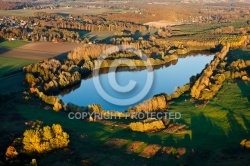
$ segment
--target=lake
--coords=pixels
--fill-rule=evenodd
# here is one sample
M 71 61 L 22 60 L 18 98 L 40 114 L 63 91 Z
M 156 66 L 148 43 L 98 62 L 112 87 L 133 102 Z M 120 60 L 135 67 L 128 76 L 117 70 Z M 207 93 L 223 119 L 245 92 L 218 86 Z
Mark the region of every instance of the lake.
M 67 94 L 62 94 L 58 96 L 65 103 L 71 102 L 80 106 L 86 106 L 90 104 L 101 104 L 102 108 L 106 110 L 124 111 L 133 106 L 143 101 L 151 98 L 157 94 L 164 93 L 171 94 L 178 86 L 182 86 L 189 82 L 191 76 L 195 75 L 200 72 L 204 69 L 206 64 L 210 63 L 214 56 L 202 55 L 200 54 L 195 56 L 188 56 L 184 58 L 179 58 L 177 63 L 173 65 L 167 66 L 163 66 L 153 70 L 150 74 L 153 74 L 154 77 L 152 85 L 147 94 L 143 96 L 141 100 L 136 102 L 132 104 L 126 105 L 126 100 L 131 99 L 138 94 L 143 90 L 146 84 L 147 77 L 150 73 L 146 70 L 130 71 L 121 71 L 117 72 L 100 74 L 98 77 L 92 78 L 82 80 L 80 86 L 76 89 Z M 100 80 L 100 84 L 105 92 L 109 95 L 116 99 L 121 101 L 119 105 L 108 102 L 106 97 L 102 97 L 97 91 L 94 82 L 97 78 Z M 114 85 L 110 85 L 110 81 L 113 82 L 116 80 L 116 87 L 123 87 L 127 85 L 131 82 L 135 84 L 134 88 L 129 91 L 119 92 L 116 91 Z

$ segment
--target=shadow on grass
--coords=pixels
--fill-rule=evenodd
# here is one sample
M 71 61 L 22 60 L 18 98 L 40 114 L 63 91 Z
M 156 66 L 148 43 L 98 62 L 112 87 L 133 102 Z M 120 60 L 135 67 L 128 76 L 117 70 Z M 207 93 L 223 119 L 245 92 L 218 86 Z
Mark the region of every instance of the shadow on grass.
M 0 57 L 2 53 L 3 54 L 11 50 L 11 49 L 4 47 L 0 47 Z
M 242 125 L 241 125 L 232 113 L 227 113 L 227 118 L 229 123 L 230 129 L 228 133 L 228 135 L 230 139 L 235 139 L 233 138 L 238 139 L 238 138 L 241 139 L 238 137 L 243 137 L 242 140 L 246 134 L 245 134 L 246 132 Z
M 10 49 L 6 47 L 0 47 L 0 57 L 1 55 L 1 54 L 5 53 L 9 51 L 10 51 Z M 0 38 L 0 43 L 4 42 L 5 40 L 2 38 Z
M 248 119 L 243 115 L 241 115 L 241 117 L 243 121 L 248 133 L 250 132 L 250 123 Z
M 7 76 L 13 75 L 19 73 L 23 72 L 22 71 L 22 67 L 16 68 L 10 65 L 6 66 L 0 67 L 0 71 L 1 69 L 0 74 L 0 79 L 4 77 L 9 77 Z
M 234 49 L 236 50 L 230 50 L 227 55 L 228 59 L 227 61 L 230 63 L 233 61 L 235 61 L 239 59 L 248 60 L 250 60 L 250 50 Z
M 249 104 L 250 102 L 250 82 L 246 82 L 241 80 L 237 80 L 237 84 L 240 89 L 242 93 L 242 94 L 243 97 L 247 97 Z

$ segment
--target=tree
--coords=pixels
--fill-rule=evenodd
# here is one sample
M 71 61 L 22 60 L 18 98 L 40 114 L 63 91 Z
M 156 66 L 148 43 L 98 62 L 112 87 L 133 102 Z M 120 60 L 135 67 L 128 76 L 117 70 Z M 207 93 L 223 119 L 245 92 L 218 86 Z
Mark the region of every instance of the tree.
M 243 139 L 240 144 L 241 146 L 245 148 L 250 149 L 250 140 L 244 139 Z
M 69 135 L 65 132 L 63 130 L 60 124 L 53 124 L 52 127 L 48 126 L 44 126 L 42 129 L 40 126 L 38 126 L 34 129 L 30 129 L 25 131 L 23 135 L 24 135 L 23 142 L 23 149 L 28 153 L 41 153 L 48 152 L 55 149 L 59 149 L 67 146 L 69 142 Z
M 7 159 L 11 159 L 16 157 L 18 154 L 15 148 L 16 147 L 10 146 L 9 146 L 6 151 L 5 155 Z
M 31 86 L 35 81 L 35 77 L 32 75 L 34 74 L 28 73 L 26 75 L 26 80 Z

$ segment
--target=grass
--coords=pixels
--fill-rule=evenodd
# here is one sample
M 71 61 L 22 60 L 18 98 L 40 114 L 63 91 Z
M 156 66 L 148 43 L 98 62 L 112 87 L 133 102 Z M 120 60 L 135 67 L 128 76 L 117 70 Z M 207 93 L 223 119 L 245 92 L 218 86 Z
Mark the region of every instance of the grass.
M 189 96 L 184 96 L 177 100 L 171 107 L 170 111 L 174 111 L 179 112 L 182 114 L 181 122 L 187 124 L 192 129 L 192 134 L 190 140 L 187 140 L 189 145 L 194 146 L 201 148 L 209 148 L 213 149 L 235 147 L 239 146 L 239 142 L 244 138 L 249 137 L 249 129 L 250 127 L 248 121 L 250 121 L 249 102 L 249 96 L 243 95 L 243 92 L 250 91 L 250 86 L 243 86 L 244 82 L 239 81 L 232 83 L 225 83 L 222 88 L 213 100 L 211 100 L 207 106 L 199 108 L 195 107 L 193 103 L 184 100 L 188 100 Z M 181 142 L 183 141 L 179 142 L 184 145 L 187 144 L 187 141 Z
M 30 60 L 14 58 L 2 57 L 0 55 L 0 77 L 2 77 L 10 74 L 17 71 L 22 70 L 23 67 L 27 65 L 35 62 L 34 60 Z
M 191 24 L 176 26 L 175 27 L 180 30 L 180 32 L 184 33 L 185 34 L 194 34 L 203 33 L 211 30 L 215 30 L 215 29 L 223 27 L 232 26 L 236 28 L 246 27 L 247 25 L 246 20 L 237 20 L 239 21 L 224 23 L 214 23 L 208 24 L 210 23 L 198 24 Z
M 19 47 L 24 45 L 28 43 L 28 42 L 16 40 L 12 41 L 4 40 L 5 41 L 0 41 L 0 50 L 2 48 L 6 48 L 10 49 Z
M 33 60 L 20 59 L 16 58 L 1 57 L 1 53 L 3 53 L 10 50 L 11 49 L 17 48 L 24 45 L 28 43 L 28 42 L 21 41 L 17 40 L 12 41 L 4 40 L 0 40 L 0 78 L 4 76 L 8 75 L 17 71 L 21 70 L 24 66 L 34 62 Z

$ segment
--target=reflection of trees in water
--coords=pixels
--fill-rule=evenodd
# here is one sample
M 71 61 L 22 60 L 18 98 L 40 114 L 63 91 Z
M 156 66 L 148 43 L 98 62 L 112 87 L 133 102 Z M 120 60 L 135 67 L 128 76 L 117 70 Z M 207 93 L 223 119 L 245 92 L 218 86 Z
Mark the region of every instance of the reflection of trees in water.
M 132 68 L 128 66 L 118 66 L 115 71 L 117 72 L 132 71 L 130 72 L 136 71 L 140 71 L 148 69 L 145 67 L 138 67 Z M 167 63 L 163 65 L 158 65 L 152 66 L 152 69 L 155 70 L 159 69 L 163 67 L 169 67 L 169 66 L 177 64 L 178 60 L 174 61 Z M 99 75 L 97 76 L 101 76 L 100 75 L 109 73 L 111 69 L 109 68 L 101 68 L 103 69 L 99 69 L 99 73 L 98 73 Z M 93 71 L 92 73 L 85 77 L 84 79 L 94 78 L 93 77 Z
M 79 88 L 81 84 L 82 83 L 79 83 L 75 84 L 71 86 L 61 90 L 61 91 L 56 93 L 55 95 L 59 95 L 59 93 L 62 97 L 63 96 L 70 93 L 75 90 Z M 132 69 L 128 66 L 121 66 L 116 68 L 116 72 L 131 71 L 131 72 L 136 71 L 141 71 L 146 70 L 146 67 L 136 67 Z M 177 60 L 175 61 L 174 61 L 167 63 L 163 65 L 152 66 L 153 70 L 155 70 L 159 69 L 163 67 L 169 67 L 169 66 L 177 64 L 178 60 Z M 109 73 L 110 69 L 111 68 L 103 68 L 99 70 L 99 75 L 97 76 L 101 76 L 100 75 Z M 93 71 L 92 73 L 84 74 L 82 76 L 82 80 L 85 80 L 93 78 Z
M 61 92 L 56 95 L 60 94 L 63 98 L 63 96 L 68 94 L 77 89 L 80 87 L 81 83 L 76 83 L 78 84 L 75 84 L 65 89 L 63 89 L 60 91 Z
M 129 72 L 142 71 L 148 69 L 145 67 L 139 67 L 131 68 L 128 66 L 119 66 L 121 67 L 117 67 L 115 71 L 118 72 L 131 71 Z M 79 88 L 81 84 L 79 83 L 74 85 L 73 85 L 67 88 L 62 90 L 60 93 L 61 96 L 63 96 L 70 93 L 75 90 Z M 178 55 L 178 57 L 183 58 L 185 58 L 189 56 L 197 56 L 197 54 L 203 55 L 205 56 L 209 56 L 214 55 L 210 53 L 212 52 L 202 52 L 198 51 L 200 52 L 191 52 L 185 55 Z M 176 65 L 178 61 L 179 60 L 174 60 L 176 61 L 172 61 L 163 65 L 158 65 L 152 66 L 153 71 L 154 70 L 157 70 L 164 67 L 168 67 L 172 65 Z M 91 73 L 82 74 L 82 80 L 85 80 L 93 78 L 93 72 L 94 74 L 93 70 Z M 99 69 L 98 76 L 103 75 L 101 74 L 106 74 L 110 72 L 110 68 L 101 68 L 103 69 Z
M 192 56 L 193 57 L 200 55 L 205 56 L 211 56 L 215 54 L 208 51 L 192 51 L 188 53 L 183 55 L 178 55 L 178 58 L 184 58 Z

